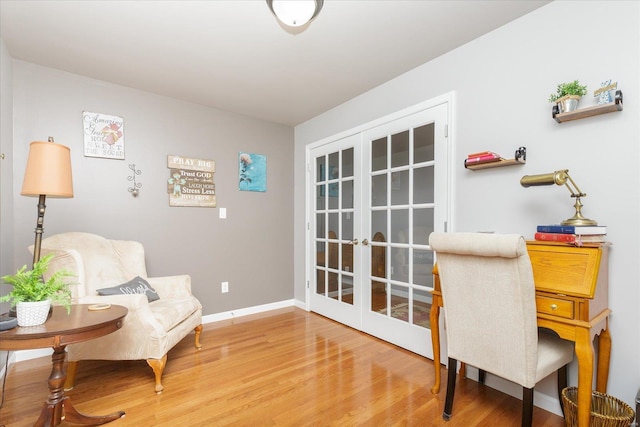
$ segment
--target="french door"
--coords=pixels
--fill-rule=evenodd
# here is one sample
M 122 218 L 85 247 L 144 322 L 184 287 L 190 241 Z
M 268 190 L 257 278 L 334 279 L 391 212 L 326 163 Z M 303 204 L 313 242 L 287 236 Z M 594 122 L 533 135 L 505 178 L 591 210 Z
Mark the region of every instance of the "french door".
M 310 237 L 313 271 L 310 275 L 309 298 L 311 310 L 432 359 L 429 321 L 431 302 L 433 254 L 428 245 L 428 236 L 433 231 L 444 231 L 448 216 L 448 168 L 447 121 L 449 104 L 445 102 L 310 150 L 310 191 L 313 195 L 310 219 Z

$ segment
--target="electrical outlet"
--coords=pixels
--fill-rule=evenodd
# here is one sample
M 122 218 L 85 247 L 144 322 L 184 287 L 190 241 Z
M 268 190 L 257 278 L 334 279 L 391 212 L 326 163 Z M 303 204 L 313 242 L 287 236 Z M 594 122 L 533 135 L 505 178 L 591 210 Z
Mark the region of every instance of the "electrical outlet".
M 229 291 L 229 282 L 221 282 L 221 292 L 224 293 L 228 293 Z

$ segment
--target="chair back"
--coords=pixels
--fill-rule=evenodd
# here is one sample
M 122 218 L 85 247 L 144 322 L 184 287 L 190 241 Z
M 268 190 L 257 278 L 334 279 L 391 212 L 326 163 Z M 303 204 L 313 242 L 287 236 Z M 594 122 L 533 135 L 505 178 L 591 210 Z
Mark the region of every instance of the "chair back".
M 435 251 L 440 278 L 445 313 L 448 356 L 527 387 L 531 387 L 536 380 L 538 334 L 536 319 L 535 292 L 532 269 L 525 242 L 522 236 L 514 234 L 458 233 L 431 233 L 429 240 L 430 248 Z
M 69 281 L 77 285 L 71 287 L 74 298 L 96 295 L 96 289 L 120 285 L 138 276 L 147 277 L 145 262 L 144 248 L 139 242 L 118 240 L 110 240 L 95 234 L 80 232 L 69 232 L 51 236 L 42 240 L 41 256 L 53 254 L 46 277 L 61 269 L 67 270 L 76 276 Z M 33 253 L 33 245 L 28 248 Z

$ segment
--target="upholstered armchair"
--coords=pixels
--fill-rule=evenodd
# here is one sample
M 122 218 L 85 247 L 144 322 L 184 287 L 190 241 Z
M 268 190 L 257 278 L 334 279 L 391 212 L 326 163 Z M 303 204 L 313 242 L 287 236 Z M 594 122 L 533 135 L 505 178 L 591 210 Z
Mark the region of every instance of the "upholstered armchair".
M 195 348 L 201 349 L 200 336 L 202 329 L 202 307 L 191 291 L 190 275 L 159 277 L 148 277 L 145 264 L 145 255 L 143 245 L 134 241 L 112 240 L 93 234 L 77 232 L 70 232 L 52 236 L 42 240 L 42 255 L 54 254 L 47 275 L 64 268 L 76 276 L 72 290 L 75 304 L 114 304 L 129 308 L 121 329 L 111 334 L 89 341 L 67 346 L 68 358 L 66 389 L 73 388 L 78 362 L 82 360 L 146 360 L 155 375 L 155 392 L 160 393 L 163 389 L 161 378 L 166 364 L 168 351 L 193 330 L 195 334 Z
M 431 233 L 429 243 L 436 256 L 446 317 L 448 364 L 448 383 L 443 418 L 448 421 L 452 415 L 458 360 L 480 369 L 480 382 L 484 381 L 484 372 L 488 372 L 518 384 L 523 388 L 522 411 L 522 426 L 530 427 L 532 423 L 534 385 L 555 371 L 558 376 L 558 394 L 567 384 L 567 366 L 573 359 L 573 343 L 562 339 L 549 332 L 538 331 L 536 313 L 535 289 L 531 264 L 523 237 L 515 234 L 451 233 Z

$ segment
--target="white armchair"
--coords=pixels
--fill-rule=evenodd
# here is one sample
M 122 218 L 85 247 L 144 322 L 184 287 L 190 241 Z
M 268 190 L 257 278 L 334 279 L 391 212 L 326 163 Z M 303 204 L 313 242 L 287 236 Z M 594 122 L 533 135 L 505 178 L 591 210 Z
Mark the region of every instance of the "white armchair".
M 67 346 L 68 358 L 66 389 L 73 388 L 78 361 L 83 360 L 146 360 L 155 373 L 155 392 L 160 393 L 163 389 L 161 378 L 166 363 L 168 351 L 193 330 L 195 334 L 195 348 L 201 349 L 200 336 L 202 329 L 202 306 L 192 293 L 190 276 L 184 275 L 151 278 L 147 276 L 144 249 L 141 243 L 133 241 L 112 240 L 93 234 L 77 232 L 70 232 L 52 236 L 42 240 L 42 255 L 54 254 L 47 275 L 64 268 L 76 275 L 72 288 L 74 303 L 83 304 L 109 303 L 129 308 L 121 329 L 109 335 L 82 343 Z M 146 294 L 131 294 L 99 295 L 97 290 L 122 285 L 137 277 L 144 278 L 160 298 L 150 303 Z

